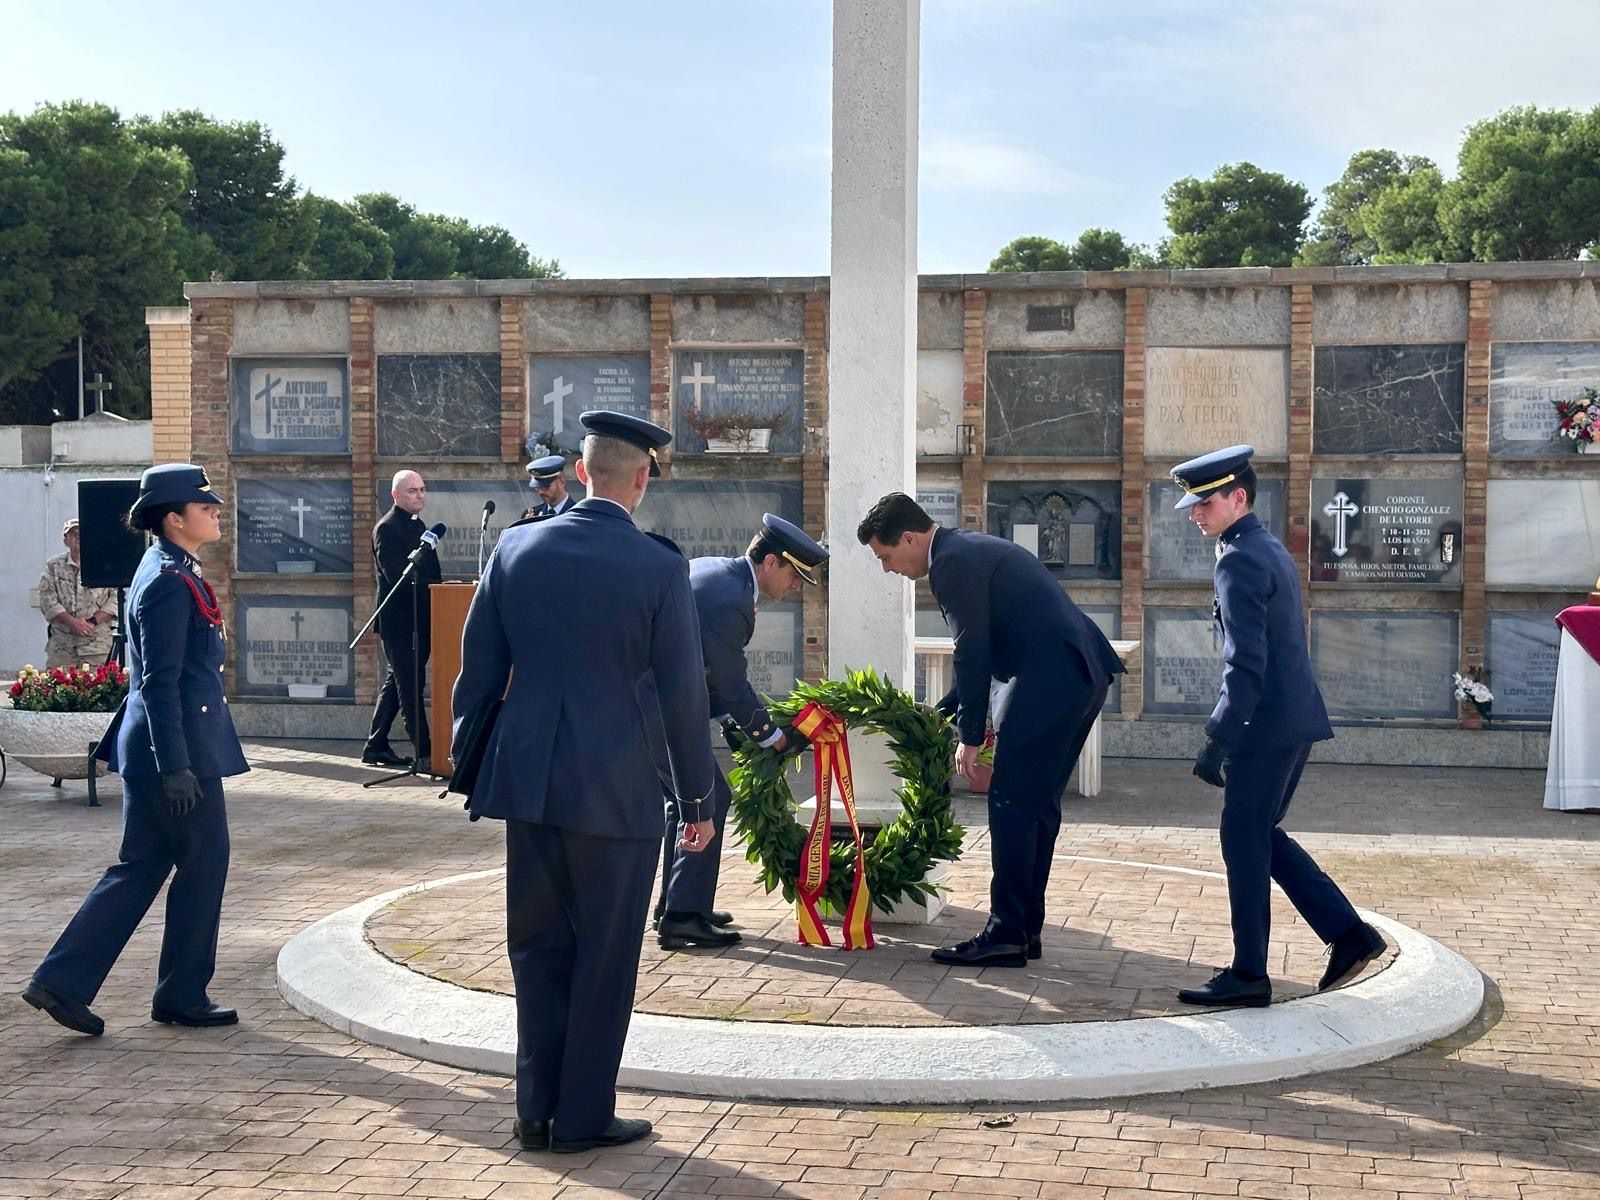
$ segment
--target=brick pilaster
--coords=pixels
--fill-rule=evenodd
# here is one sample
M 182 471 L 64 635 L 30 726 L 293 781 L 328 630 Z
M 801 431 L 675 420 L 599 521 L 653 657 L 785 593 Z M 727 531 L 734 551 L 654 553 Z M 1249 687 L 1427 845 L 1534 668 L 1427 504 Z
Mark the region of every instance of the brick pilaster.
M 361 628 L 371 615 L 376 602 L 376 573 L 371 550 L 370 534 L 378 516 L 378 484 L 374 460 L 376 452 L 374 327 L 375 305 L 371 298 L 357 297 L 349 300 L 350 352 L 350 409 L 353 503 L 352 540 L 354 615 L 355 629 Z M 355 665 L 356 702 L 369 704 L 375 701 L 379 684 L 380 646 L 377 635 L 370 631 L 356 648 Z
M 986 334 L 987 292 L 969 289 L 964 294 L 964 313 L 963 336 L 964 366 L 962 423 L 972 428 L 971 447 L 962 446 L 961 522 L 964 528 L 983 531 L 987 528 L 986 491 L 984 472 L 986 378 Z
M 820 539 L 828 532 L 827 492 L 828 488 L 827 440 L 828 436 L 828 352 L 829 296 L 824 293 L 809 293 L 805 299 L 803 373 L 804 434 L 802 444 L 802 527 L 813 537 Z M 799 673 L 806 681 L 826 678 L 827 668 L 828 595 L 826 585 L 802 590 L 802 623 L 803 659 Z M 849 532 L 841 528 L 831 542 L 834 552 L 845 550 Z
M 192 454 L 190 400 L 191 381 L 190 312 L 186 307 L 147 308 L 146 318 L 149 335 L 151 380 L 152 458 L 155 463 L 189 461 Z
M 1128 288 L 1124 294 L 1124 352 L 1122 462 L 1123 525 L 1122 536 L 1121 625 L 1123 638 L 1143 640 L 1143 595 L 1148 483 L 1144 459 L 1146 408 L 1146 356 L 1148 289 Z M 1143 665 L 1147 649 L 1135 657 L 1123 682 L 1121 706 L 1123 720 L 1134 720 L 1142 713 L 1143 689 Z
M 1486 607 L 1485 543 L 1489 442 L 1488 398 L 1491 355 L 1491 319 L 1494 284 L 1488 280 L 1474 280 L 1469 284 L 1468 333 L 1465 355 L 1466 383 L 1463 418 L 1464 479 L 1463 582 L 1460 630 L 1462 666 L 1485 663 Z M 1482 718 L 1469 703 L 1461 706 L 1462 728 L 1482 728 Z
M 527 369 L 523 297 L 504 296 L 500 298 L 501 420 L 501 459 L 509 463 L 522 461 L 526 413 Z
M 1299 566 L 1304 606 L 1308 614 L 1310 609 L 1309 570 L 1310 542 L 1309 534 L 1314 385 L 1314 349 L 1312 331 L 1313 286 L 1296 285 L 1291 288 L 1290 369 L 1289 388 L 1288 433 L 1289 459 L 1285 506 L 1286 548 Z
M 649 299 L 650 377 L 650 420 L 671 431 L 674 427 L 672 419 L 671 342 L 673 327 L 671 297 L 665 294 L 652 294 Z M 658 453 L 659 461 L 664 479 L 671 476 L 672 449 L 670 445 Z
M 229 300 L 199 300 L 192 303 L 190 329 L 189 441 L 187 459 L 206 468 L 213 489 L 225 502 L 221 539 L 207 547 L 203 557 L 206 577 L 213 587 L 229 629 L 239 628 L 234 609 L 233 567 L 237 512 L 233 471 L 229 451 L 229 364 L 233 327 L 233 302 Z M 238 663 L 238 639 L 230 639 L 224 686 L 231 693 L 235 686 Z

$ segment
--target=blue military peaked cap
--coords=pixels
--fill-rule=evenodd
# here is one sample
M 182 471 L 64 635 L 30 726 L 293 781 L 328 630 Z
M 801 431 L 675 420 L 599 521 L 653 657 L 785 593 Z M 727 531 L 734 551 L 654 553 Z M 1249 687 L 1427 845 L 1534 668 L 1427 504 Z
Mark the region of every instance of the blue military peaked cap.
M 1171 478 L 1185 491 L 1174 507 L 1179 510 L 1186 509 L 1205 500 L 1218 489 L 1234 481 L 1240 471 L 1249 465 L 1255 449 L 1249 445 L 1235 445 L 1206 454 L 1175 466 L 1171 472 Z
M 132 507 L 135 512 L 158 505 L 194 503 L 222 505 L 222 500 L 211 488 L 210 481 L 204 468 L 191 464 L 165 464 L 145 470 L 140 479 L 140 493 Z
M 563 455 L 551 454 L 537 459 L 527 464 L 526 470 L 531 474 L 530 487 L 536 487 L 538 483 L 554 479 L 563 475 L 567 464 Z
M 790 521 L 771 513 L 764 513 L 762 520 L 762 533 L 769 544 L 786 560 L 790 563 L 805 582 L 815 584 L 819 583 L 814 571 L 829 558 L 828 550 Z
M 585 428 L 596 435 L 619 439 L 647 452 L 650 457 L 650 477 L 660 477 L 657 451 L 670 443 L 673 437 L 669 431 L 646 420 L 626 414 L 603 410 L 590 410 L 581 414 L 580 421 Z

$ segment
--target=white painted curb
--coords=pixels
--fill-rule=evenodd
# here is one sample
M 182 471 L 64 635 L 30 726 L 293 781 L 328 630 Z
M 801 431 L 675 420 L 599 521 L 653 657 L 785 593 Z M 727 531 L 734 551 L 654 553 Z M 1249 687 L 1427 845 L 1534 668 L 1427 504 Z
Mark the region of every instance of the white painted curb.
M 1483 1000 L 1483 976 L 1464 958 L 1412 928 L 1362 909 L 1361 914 L 1398 946 L 1391 966 L 1349 987 L 1272 1006 L 1156 1018 L 989 1027 L 867 1028 L 633 1015 L 619 1080 L 626 1087 L 723 1098 L 899 1103 L 1062 1101 L 1258 1083 L 1362 1065 L 1398 1055 L 1459 1030 L 1477 1015 Z M 278 989 L 291 1006 L 343 1033 L 425 1060 L 506 1076 L 514 1073 L 515 1005 L 512 997 L 454 986 L 389 961 L 365 940 L 364 925 L 375 912 L 409 894 L 502 873 L 496 869 L 429 881 L 373 897 L 320 920 L 288 942 L 277 958 Z M 1081 860 L 1221 879 L 1215 872 L 1086 857 Z

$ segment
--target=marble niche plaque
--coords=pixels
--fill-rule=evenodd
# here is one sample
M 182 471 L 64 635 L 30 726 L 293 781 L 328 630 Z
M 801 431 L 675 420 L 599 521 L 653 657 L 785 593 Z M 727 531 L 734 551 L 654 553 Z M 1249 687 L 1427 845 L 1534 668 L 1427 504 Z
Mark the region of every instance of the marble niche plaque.
M 1120 457 L 1122 449 L 1123 393 L 1123 356 L 1121 350 L 1045 352 L 1027 351 L 993 351 L 987 355 L 985 444 L 987 455 L 1022 457 Z
M 501 402 L 500 397 L 500 359 L 498 355 L 462 354 L 380 355 L 377 359 L 377 439 L 379 456 L 424 458 L 500 457 Z
M 1261 458 L 1287 458 L 1288 352 L 1276 349 L 1186 348 L 1154 347 L 1146 351 L 1147 386 L 1145 452 L 1148 456 L 1186 459 L 1230 444 L 1249 443 Z
M 1489 671 L 1488 683 L 1493 694 L 1492 715 L 1495 720 L 1526 720 L 1550 722 L 1552 715 L 1559 651 L 1560 630 L 1554 619 L 1554 613 L 1490 612 L 1488 616 L 1487 664 Z
M 259 595 L 247 593 L 237 595 L 239 695 L 315 699 L 332 698 L 353 699 L 353 654 L 348 647 L 353 634 L 353 602 L 350 598 L 319 596 Z
M 919 489 L 916 493 L 917 502 L 935 522 L 946 528 L 961 529 L 961 494 L 959 489 L 947 488 Z
M 428 490 L 427 504 L 421 515 L 427 528 L 441 522 L 448 528 L 436 549 L 442 576 L 446 580 L 475 579 L 478 575 L 479 538 L 484 503 L 493 499 L 496 510 L 490 515 L 484 545 L 485 559 L 493 551 L 502 532 L 536 502 L 537 494 L 526 486 L 526 480 L 484 479 L 437 479 L 423 472 Z M 380 517 L 394 507 L 387 480 L 380 485 L 376 511 Z M 576 501 L 586 493 L 569 468 L 567 484 Z M 361 531 L 362 553 L 370 555 L 370 529 Z
M 1553 590 L 1589 591 L 1600 572 L 1600 481 L 1571 479 L 1490 479 L 1487 486 L 1485 569 L 1489 588 L 1547 587 Z
M 1213 579 L 1215 562 L 1215 539 L 1204 536 L 1189 518 L 1187 510 L 1177 510 L 1173 507 L 1182 494 L 1181 488 L 1170 480 L 1150 483 L 1147 516 L 1147 579 L 1151 581 L 1209 582 Z M 1265 527 L 1282 541 L 1285 535 L 1285 481 L 1280 479 L 1258 480 L 1254 511 Z
M 1342 612 L 1325 611 L 1312 613 L 1310 649 L 1314 673 L 1331 718 L 1381 718 L 1452 719 L 1459 713 L 1453 695 L 1453 674 L 1458 668 L 1458 615 L 1454 613 Z
M 677 350 L 672 358 L 677 429 L 672 448 L 675 453 L 698 454 L 707 452 L 707 440 L 694 430 L 689 419 L 691 413 L 709 417 L 737 415 L 752 429 L 770 428 L 766 451 L 781 454 L 800 454 L 804 430 L 803 385 L 803 351 L 796 349 L 773 348 L 732 350 L 690 349 Z
M 995 480 L 988 485 L 988 533 L 1020 543 L 1035 552 L 1058 579 L 1116 579 L 1121 577 L 1120 484 L 1114 481 L 1081 481 L 1050 483 Z
M 798 481 L 712 481 L 672 479 L 652 481 L 634 517 L 641 528 L 673 539 L 688 558 L 711 556 L 731 557 L 745 553 L 766 511 L 802 525 L 802 484 Z
M 309 359 L 274 359 L 240 358 L 231 362 L 232 450 L 239 454 L 342 454 L 350 451 L 348 368 L 343 358 Z
M 1144 709 L 1146 713 L 1173 715 L 1210 715 L 1218 698 L 1222 672 L 1222 637 L 1209 608 L 1146 608 L 1143 651 L 1145 691 Z
M 1459 344 L 1438 345 L 1319 346 L 1314 353 L 1315 397 L 1313 431 L 1315 452 L 1319 454 L 1461 454 L 1464 393 L 1464 347 Z
M 963 451 L 960 435 L 964 408 L 964 353 L 959 350 L 919 350 L 917 356 L 917 419 L 916 448 L 919 455 L 941 456 L 960 455 Z
M 237 483 L 237 571 L 292 574 L 353 572 L 353 489 L 351 480 L 274 480 L 240 479 Z
M 753 636 L 745 651 L 750 683 L 759 695 L 777 699 L 788 695 L 798 678 L 802 660 L 802 616 L 800 603 L 793 601 L 774 604 L 766 602 L 758 603 Z
M 1312 480 L 1310 574 L 1312 580 L 1396 586 L 1460 587 L 1462 578 L 1463 482 L 1459 479 L 1317 479 Z
M 1587 387 L 1600 386 L 1600 342 L 1548 342 L 1544 343 L 1495 343 L 1491 349 L 1490 402 L 1490 454 L 1499 457 L 1565 457 L 1576 453 L 1573 441 L 1555 437 L 1559 424 L 1553 402 L 1577 397 Z
M 578 421 L 582 412 L 600 408 L 650 420 L 649 354 L 625 354 L 621 355 L 535 355 L 531 362 L 527 445 L 531 456 L 535 439 L 554 445 L 569 455 L 576 452 L 586 431 Z

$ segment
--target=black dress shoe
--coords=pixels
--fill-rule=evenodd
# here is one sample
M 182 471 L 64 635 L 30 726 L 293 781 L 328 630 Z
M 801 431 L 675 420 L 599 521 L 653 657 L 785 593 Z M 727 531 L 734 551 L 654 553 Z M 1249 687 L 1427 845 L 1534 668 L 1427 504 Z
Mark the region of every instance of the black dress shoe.
M 668 913 L 662 920 L 657 928 L 659 945 L 664 949 L 682 949 L 694 947 L 720 948 L 732 945 L 742 940 L 741 934 L 736 931 L 716 928 L 704 914 L 685 915 Z
M 1381 956 L 1388 948 L 1386 941 L 1378 931 L 1369 924 L 1362 922 L 1332 943 L 1329 963 L 1318 985 L 1319 992 L 1340 986 L 1356 977 L 1367 964 Z
M 155 1022 L 192 1027 L 211 1027 L 232 1025 L 238 1022 L 237 1011 L 210 1002 L 200 1005 L 185 1009 L 168 1009 L 157 1006 L 152 1006 L 151 1017 Z
M 1200 987 L 1183 989 L 1178 992 L 1178 999 L 1184 1003 L 1209 1006 L 1251 1007 L 1265 1007 L 1271 1003 L 1271 984 L 1268 978 L 1248 980 L 1236 974 L 1231 968 L 1218 971 L 1208 983 Z
M 715 910 L 705 915 L 708 921 L 712 925 L 719 928 L 727 926 L 733 923 L 734 917 L 731 912 L 720 910 Z
M 1042 940 L 1038 937 L 1029 938 L 1026 949 L 1026 955 L 1028 960 L 1033 961 L 1039 960 L 1042 956 Z
M 388 747 L 374 749 L 369 748 L 364 751 L 361 760 L 362 764 L 386 767 L 406 766 L 410 761 L 401 757 Z
M 614 1118 L 607 1128 L 593 1137 L 574 1139 L 565 1139 L 551 1135 L 549 1149 L 556 1153 L 577 1153 L 593 1149 L 619 1146 L 639 1140 L 649 1135 L 653 1128 L 650 1121 L 643 1119 Z
M 1023 944 L 1017 944 L 994 942 L 981 935 L 953 946 L 938 948 L 932 951 L 931 957 L 934 961 L 950 965 L 989 967 L 1024 967 L 1027 960 L 1027 947 Z
M 22 998 L 34 1008 L 44 1012 L 62 1026 L 76 1032 L 95 1037 L 102 1036 L 105 1022 L 85 1005 L 64 997 L 35 980 L 30 982 L 21 994 Z
M 513 1133 L 523 1150 L 541 1152 L 550 1149 L 551 1137 L 551 1120 L 528 1120 L 516 1119 L 513 1124 Z

